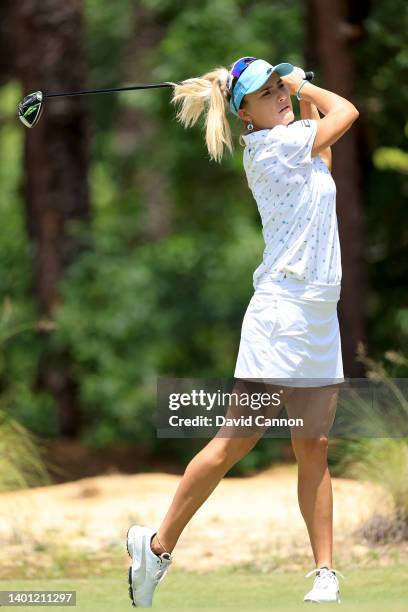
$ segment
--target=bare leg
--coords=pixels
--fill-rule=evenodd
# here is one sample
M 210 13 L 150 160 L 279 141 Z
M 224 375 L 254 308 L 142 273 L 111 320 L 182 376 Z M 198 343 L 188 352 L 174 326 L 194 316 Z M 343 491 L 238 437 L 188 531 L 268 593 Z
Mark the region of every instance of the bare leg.
M 228 430 L 227 437 L 219 437 L 222 433 L 222 427 L 219 433 L 190 461 L 180 482 L 170 506 L 157 532 L 158 539 L 154 535 L 151 544 L 152 549 L 157 555 L 164 551 L 172 552 L 183 530 L 196 511 L 204 502 L 215 488 L 226 473 L 253 448 L 266 429 L 259 428 L 250 436 L 246 430 L 245 436 L 239 437 L 238 429 L 232 431 Z M 237 381 L 234 392 L 241 393 L 245 388 L 248 393 L 248 382 Z M 226 416 L 236 415 L 242 410 L 232 403 Z M 281 387 L 276 387 L 272 389 L 270 385 L 266 391 L 271 394 Z M 249 383 L 253 393 L 255 388 L 255 383 Z M 263 392 L 266 392 L 265 385 L 261 385 Z
M 308 420 L 307 435 L 312 434 L 313 437 L 303 437 L 300 429 L 292 432 L 292 444 L 298 465 L 298 492 L 299 506 L 307 527 L 315 561 L 317 567 L 327 566 L 332 569 L 333 531 L 333 500 L 331 480 L 327 462 L 328 442 L 328 433 L 333 422 L 337 403 L 338 390 L 332 385 L 324 388 L 302 389 L 292 395 L 287 404 L 288 415 L 292 418 L 297 417 L 303 417 Z
M 213 438 L 204 448 L 195 455 L 188 465 L 179 484 L 172 502 L 158 531 L 158 536 L 163 547 L 159 545 L 156 536 L 152 541 L 152 550 L 157 553 L 163 552 L 163 548 L 168 552 L 172 552 L 184 528 L 194 514 L 216 487 L 225 474 L 229 471 L 234 464 L 247 454 L 255 443 L 255 440 L 233 438 L 229 439 Z

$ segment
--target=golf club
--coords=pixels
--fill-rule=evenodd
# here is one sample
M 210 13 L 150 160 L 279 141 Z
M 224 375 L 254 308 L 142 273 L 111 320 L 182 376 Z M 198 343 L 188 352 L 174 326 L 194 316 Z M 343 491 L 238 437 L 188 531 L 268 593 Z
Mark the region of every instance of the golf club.
M 25 96 L 18 106 L 18 115 L 20 120 L 26 127 L 31 128 L 37 124 L 41 116 L 43 110 L 45 98 L 62 97 L 114 92 L 140 90 L 167 87 L 172 87 L 173 83 L 169 82 L 165 82 L 161 84 L 132 86 L 112 88 L 96 89 L 68 92 L 49 93 L 40 90 L 29 94 Z M 311 81 L 314 77 L 314 73 L 310 71 L 305 72 L 305 79 Z

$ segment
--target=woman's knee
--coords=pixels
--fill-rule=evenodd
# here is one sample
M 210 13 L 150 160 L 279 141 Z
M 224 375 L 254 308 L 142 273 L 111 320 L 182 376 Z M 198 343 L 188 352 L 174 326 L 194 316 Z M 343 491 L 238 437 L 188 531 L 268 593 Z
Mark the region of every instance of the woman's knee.
M 255 446 L 259 438 L 250 436 L 244 437 L 235 437 L 220 438 L 214 438 L 212 441 L 216 450 L 219 460 L 229 462 L 237 462 L 248 454 Z
M 327 461 L 328 447 L 329 443 L 327 435 L 322 434 L 317 437 L 311 438 L 292 438 L 292 445 L 296 458 L 298 462 L 304 462 L 320 460 Z

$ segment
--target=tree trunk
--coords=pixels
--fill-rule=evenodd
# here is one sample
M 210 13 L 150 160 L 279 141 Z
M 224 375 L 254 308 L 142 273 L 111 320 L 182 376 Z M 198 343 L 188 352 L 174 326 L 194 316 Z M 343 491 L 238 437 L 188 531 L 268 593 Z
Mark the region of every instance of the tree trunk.
M 172 232 L 172 211 L 169 180 L 167 173 L 157 153 L 157 143 L 162 137 L 158 123 L 154 116 L 138 109 L 126 108 L 121 110 L 114 127 L 116 145 L 127 151 L 134 149 L 137 143 L 146 153 L 146 160 L 140 167 L 135 166 L 132 183 L 138 185 L 143 199 L 143 212 L 141 222 L 140 241 L 156 242 Z M 152 83 L 151 74 L 153 66 L 148 52 L 159 45 L 166 32 L 167 24 L 158 18 L 153 10 L 138 3 L 134 4 L 131 15 L 133 27 L 123 49 L 122 77 L 123 83 Z M 156 96 L 154 89 L 152 92 L 135 92 L 135 96 Z
M 362 203 L 362 184 L 361 167 L 358 152 L 358 128 L 355 123 L 350 130 L 333 146 L 333 175 L 337 188 L 337 208 L 339 231 L 342 250 L 342 265 L 343 271 L 341 297 L 339 304 L 339 318 L 341 331 L 344 371 L 346 377 L 365 377 L 364 366 L 355 359 L 358 341 L 366 343 L 365 306 L 367 291 L 367 282 L 363 250 L 364 238 Z M 353 101 L 354 68 L 351 41 L 361 35 L 363 29 L 357 24 L 348 23 L 348 0 L 341 0 L 306 0 L 307 10 L 307 46 L 305 56 L 308 69 L 319 68 L 322 76 L 322 87 Z
M 14 78 L 15 70 L 13 36 L 13 23 L 12 19 L 13 11 L 13 0 L 3 0 L 0 4 L 0 85 L 2 85 L 12 78 Z
M 58 293 L 58 283 L 63 275 L 65 267 L 77 257 L 85 246 L 72 232 L 78 222 L 89 223 L 90 213 L 87 180 L 88 156 L 88 138 L 84 97 L 46 99 L 42 117 L 34 128 L 25 130 L 24 162 L 25 166 L 24 184 L 27 232 L 32 243 L 35 262 L 35 289 L 41 315 L 51 317 L 60 300 Z M 85 71 L 81 45 L 83 37 L 81 0 L 20 0 L 15 5 L 16 64 L 24 95 L 35 90 L 55 91 L 81 89 L 85 84 Z M 80 414 L 75 383 L 70 374 L 70 356 L 63 350 L 51 349 L 51 341 L 47 346 L 46 357 L 40 366 L 39 381 L 54 396 L 58 410 L 60 433 L 66 436 L 76 436 L 80 427 Z

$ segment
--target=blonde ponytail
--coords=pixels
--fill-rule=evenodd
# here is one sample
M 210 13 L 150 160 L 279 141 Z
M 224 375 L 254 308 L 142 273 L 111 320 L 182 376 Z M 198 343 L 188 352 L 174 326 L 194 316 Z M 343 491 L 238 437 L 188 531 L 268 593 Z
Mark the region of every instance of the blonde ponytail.
M 179 84 L 171 83 L 174 87 L 173 95 L 171 99 L 172 104 L 182 104 L 177 113 L 176 117 L 185 128 L 192 126 L 196 123 L 202 113 L 205 112 L 206 145 L 211 159 L 221 163 L 225 145 L 232 154 L 233 150 L 232 137 L 226 113 L 226 105 L 229 99 L 229 93 L 227 87 L 229 72 L 225 67 L 219 67 L 198 78 L 190 78 L 183 81 Z

